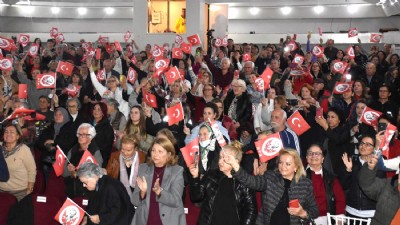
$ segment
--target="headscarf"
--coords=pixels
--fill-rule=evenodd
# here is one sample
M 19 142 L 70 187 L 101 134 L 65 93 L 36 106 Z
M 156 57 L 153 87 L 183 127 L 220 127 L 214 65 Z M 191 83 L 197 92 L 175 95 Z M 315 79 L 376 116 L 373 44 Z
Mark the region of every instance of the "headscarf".
M 69 114 L 65 108 L 62 108 L 60 107 L 56 109 L 54 113 L 55 114 L 56 114 L 58 110 L 59 111 L 63 114 L 63 121 L 60 123 L 56 123 L 55 121 L 54 125 L 54 129 L 55 133 L 54 134 L 54 138 L 59 134 L 60 130 L 64 125 L 70 121 L 70 117 Z

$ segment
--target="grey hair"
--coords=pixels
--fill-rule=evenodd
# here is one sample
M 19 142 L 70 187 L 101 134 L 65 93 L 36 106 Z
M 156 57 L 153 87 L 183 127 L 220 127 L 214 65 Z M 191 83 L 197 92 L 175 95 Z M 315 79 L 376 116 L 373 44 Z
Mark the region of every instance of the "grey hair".
M 119 104 L 117 100 L 113 98 L 105 98 L 104 101 L 107 105 L 111 105 L 116 109 L 118 110 Z
M 91 124 L 87 123 L 83 123 L 78 127 L 77 132 L 76 134 L 78 138 L 79 134 L 78 136 L 80 129 L 84 128 L 88 129 L 89 134 L 90 134 L 92 140 L 96 135 L 96 131 L 95 129 Z
M 253 70 L 255 68 L 255 66 L 254 62 L 250 61 L 248 61 L 243 64 L 245 65 L 249 63 L 250 63 Z
M 74 101 L 75 103 L 76 101 L 78 109 L 81 109 L 81 103 L 79 99 L 75 97 L 76 98 L 71 98 L 67 100 L 66 105 L 68 106 L 69 103 Z
M 117 76 L 113 75 L 111 75 L 108 79 L 107 77 L 107 81 L 112 78 L 114 78 L 116 81 L 117 86 L 121 85 L 120 84 L 120 82 Z
M 77 171 L 77 176 L 80 177 L 84 177 L 91 178 L 97 176 L 100 178 L 104 175 L 102 168 L 98 165 L 95 164 L 91 162 L 87 162 L 79 166 L 79 168 Z
M 227 57 L 223 57 L 225 58 L 222 58 L 221 62 L 225 60 L 227 60 L 229 65 L 230 63 L 230 59 Z

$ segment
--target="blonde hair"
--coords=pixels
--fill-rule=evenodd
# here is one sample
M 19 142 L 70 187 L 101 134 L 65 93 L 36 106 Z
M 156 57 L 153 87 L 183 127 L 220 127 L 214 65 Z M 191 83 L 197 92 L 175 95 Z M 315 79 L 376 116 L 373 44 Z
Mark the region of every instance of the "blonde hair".
M 293 157 L 296 167 L 294 178 L 295 178 L 296 182 L 298 182 L 301 177 L 306 175 L 305 172 L 302 162 L 298 153 L 297 150 L 289 148 L 287 148 L 285 149 L 280 151 L 278 161 L 279 162 L 281 156 L 285 155 L 289 155 Z
M 150 149 L 151 152 L 152 150 L 154 145 L 157 144 L 159 145 L 167 151 L 167 153 L 170 153 L 169 160 L 168 158 L 167 165 L 168 165 L 172 166 L 177 164 L 178 160 L 178 158 L 176 155 L 175 148 L 171 141 L 169 139 L 163 138 L 155 138 L 152 145 Z M 148 162 L 149 165 L 155 165 L 150 156 L 150 158 Z
M 234 154 L 233 155 L 238 161 L 240 163 L 242 159 L 242 144 L 238 141 L 233 141 L 232 143 L 223 147 L 222 146 L 222 151 L 226 151 L 225 150 L 229 151 Z

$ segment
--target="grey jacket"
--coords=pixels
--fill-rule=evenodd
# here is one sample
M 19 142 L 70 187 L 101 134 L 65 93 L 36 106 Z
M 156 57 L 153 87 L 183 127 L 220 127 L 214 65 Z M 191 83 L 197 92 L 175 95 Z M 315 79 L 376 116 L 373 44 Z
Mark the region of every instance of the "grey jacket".
M 159 204 L 160 217 L 163 224 L 166 225 L 186 225 L 186 219 L 183 206 L 182 197 L 184 188 L 183 175 L 183 168 L 177 165 L 172 166 L 167 166 L 165 169 L 161 186 L 163 190 L 160 197 L 156 199 Z M 148 186 L 145 200 L 140 200 L 140 189 L 136 187 L 132 196 L 132 202 L 137 208 L 131 225 L 140 225 L 147 224 L 150 204 L 150 195 L 152 190 L 151 186 L 154 172 L 154 165 L 142 164 L 139 166 L 138 175 L 140 177 L 145 177 Z
M 400 193 L 398 190 L 398 180 L 396 179 L 398 175 L 395 175 L 394 179 L 385 179 L 376 177 L 377 169 L 376 167 L 374 170 L 369 170 L 366 162 L 360 171 L 359 182 L 361 188 L 368 197 L 376 201 L 377 201 L 375 214 L 372 220 L 371 225 L 390 225 L 392 220 L 400 206 Z
M 279 172 L 273 171 L 266 171 L 263 176 L 254 176 L 250 175 L 242 168 L 237 172 L 232 175 L 240 181 L 244 186 L 257 191 L 262 191 L 262 208 L 258 216 L 256 223 L 257 225 L 270 224 L 271 216 L 279 202 L 284 192 L 284 181 Z M 289 200 L 297 199 L 304 210 L 306 210 L 309 218 L 317 218 L 319 214 L 317 203 L 316 203 L 311 180 L 303 176 L 297 182 L 293 178 L 289 192 Z M 296 216 L 290 216 L 290 225 L 301 225 L 300 218 Z

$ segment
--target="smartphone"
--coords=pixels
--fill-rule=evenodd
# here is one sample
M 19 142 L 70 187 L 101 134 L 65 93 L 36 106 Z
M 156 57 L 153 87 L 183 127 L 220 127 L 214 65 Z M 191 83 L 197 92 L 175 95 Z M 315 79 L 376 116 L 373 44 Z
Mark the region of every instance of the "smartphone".
M 299 203 L 298 199 L 294 199 L 294 200 L 289 201 L 289 207 L 292 208 L 299 208 Z
M 318 118 L 322 118 L 323 116 L 323 108 L 321 107 L 319 108 L 317 108 L 316 113 L 316 117 Z
M 386 130 L 387 126 L 387 123 L 378 123 L 378 132 Z
M 298 104 L 298 99 L 288 99 L 287 101 L 289 106 L 297 106 Z

